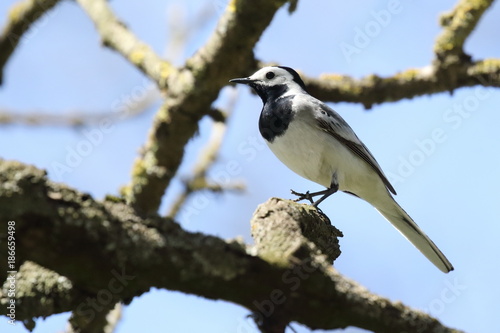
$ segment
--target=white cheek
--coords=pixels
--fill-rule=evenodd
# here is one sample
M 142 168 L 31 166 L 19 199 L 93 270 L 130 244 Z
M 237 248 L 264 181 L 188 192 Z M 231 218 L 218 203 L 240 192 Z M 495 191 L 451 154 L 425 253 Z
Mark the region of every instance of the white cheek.
M 277 77 L 275 80 L 275 84 L 284 84 L 286 82 L 286 78 L 284 77 Z

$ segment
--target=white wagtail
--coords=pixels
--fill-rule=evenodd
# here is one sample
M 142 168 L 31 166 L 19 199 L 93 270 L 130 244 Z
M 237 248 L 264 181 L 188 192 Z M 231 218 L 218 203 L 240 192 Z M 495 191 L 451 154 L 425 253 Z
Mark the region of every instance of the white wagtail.
M 396 192 L 371 153 L 341 116 L 324 103 L 308 94 L 304 83 L 296 71 L 288 67 L 280 66 L 262 68 L 249 77 L 233 79 L 229 82 L 246 84 L 253 88 L 263 101 L 263 107 L 259 121 L 259 130 L 274 154 L 293 171 L 303 177 L 326 187 L 326 190 L 312 193 L 292 193 L 299 196 L 297 201 L 307 199 L 316 207 L 325 199 L 339 190 L 359 197 L 370 203 L 440 270 L 446 273 L 453 270 L 453 266 L 438 248 L 403 209 L 396 203 L 391 194 Z M 318 200 L 313 201 L 313 197 L 322 195 Z

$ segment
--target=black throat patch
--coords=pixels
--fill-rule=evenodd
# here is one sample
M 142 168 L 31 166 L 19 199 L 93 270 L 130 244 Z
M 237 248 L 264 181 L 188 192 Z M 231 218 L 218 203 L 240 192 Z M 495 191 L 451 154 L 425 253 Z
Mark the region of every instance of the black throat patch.
M 284 134 L 288 127 L 293 117 L 292 108 L 292 101 L 294 96 L 285 96 L 287 97 L 275 98 L 267 98 L 264 104 L 259 120 L 259 130 L 262 136 L 269 142 L 273 142 L 276 137 Z
M 259 96 L 264 104 L 277 99 L 285 93 L 288 89 L 288 87 L 284 84 L 272 86 L 266 86 L 258 84 L 250 84 L 250 85 L 255 91 Z

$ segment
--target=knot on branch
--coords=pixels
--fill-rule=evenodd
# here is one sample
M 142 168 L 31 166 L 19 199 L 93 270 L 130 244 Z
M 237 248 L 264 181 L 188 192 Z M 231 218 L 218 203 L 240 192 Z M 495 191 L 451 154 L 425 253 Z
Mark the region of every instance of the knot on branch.
M 297 203 L 293 201 L 276 198 L 272 198 L 258 207 L 251 221 L 251 228 L 257 254 L 267 261 L 286 266 L 293 262 L 313 258 L 319 260 L 321 256 L 331 264 L 341 253 L 339 246 L 338 237 L 343 237 L 342 232 L 330 224 L 330 219 L 311 205 Z

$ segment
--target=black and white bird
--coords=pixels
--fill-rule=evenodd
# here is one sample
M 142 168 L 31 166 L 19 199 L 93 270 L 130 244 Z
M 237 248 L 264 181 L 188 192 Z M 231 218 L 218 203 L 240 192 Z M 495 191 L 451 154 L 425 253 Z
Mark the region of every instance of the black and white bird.
M 259 128 L 261 134 L 274 154 L 293 171 L 303 177 L 324 186 L 326 190 L 313 193 L 303 193 L 291 192 L 300 197 L 296 201 L 307 199 L 316 207 L 326 198 L 339 190 L 359 197 L 372 205 L 420 251 L 438 268 L 445 273 L 455 269 L 446 257 L 405 211 L 396 203 L 391 194 L 396 192 L 371 153 L 341 116 L 324 103 L 308 94 L 304 83 L 296 71 L 288 67 L 281 66 L 263 67 L 250 77 L 233 79 L 229 82 L 246 84 L 253 88 L 263 101 L 263 108 L 260 115 Z M 318 200 L 312 201 L 315 196 L 321 196 Z

